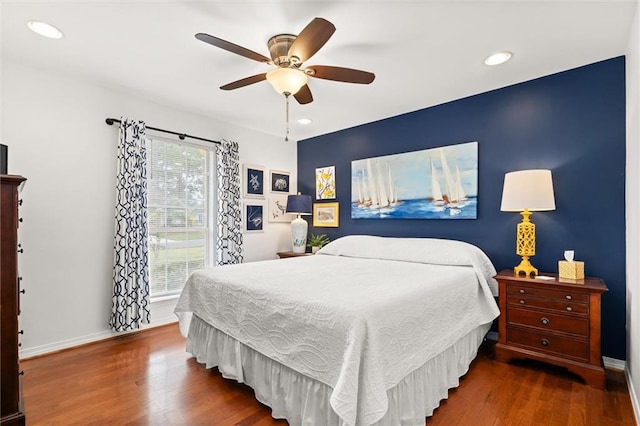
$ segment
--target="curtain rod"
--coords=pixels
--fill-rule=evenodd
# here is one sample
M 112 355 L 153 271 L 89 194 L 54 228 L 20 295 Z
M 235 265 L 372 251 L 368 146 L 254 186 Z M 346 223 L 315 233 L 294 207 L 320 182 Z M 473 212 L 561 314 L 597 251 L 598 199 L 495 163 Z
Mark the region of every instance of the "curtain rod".
M 185 133 L 181 133 L 162 129 L 149 126 L 146 126 L 147 129 L 176 135 L 178 136 L 180 140 L 184 140 L 185 138 L 189 138 L 207 142 L 216 144 L 220 144 L 222 142 L 218 141 L 212 140 L 189 135 Z M 105 121 L 107 125 L 112 125 L 117 122 L 117 123 L 121 123 L 121 120 L 116 119 L 112 118 L 107 118 Z

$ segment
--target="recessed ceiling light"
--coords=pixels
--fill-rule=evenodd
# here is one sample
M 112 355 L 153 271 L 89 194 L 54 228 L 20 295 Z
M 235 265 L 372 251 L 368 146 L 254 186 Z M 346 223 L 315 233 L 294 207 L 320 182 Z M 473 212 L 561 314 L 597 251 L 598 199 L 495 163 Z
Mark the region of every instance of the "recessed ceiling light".
M 48 38 L 55 39 L 59 39 L 63 37 L 63 33 L 57 28 L 47 23 L 39 21 L 28 21 L 27 24 L 28 28 L 39 35 Z
M 307 118 L 300 118 L 299 120 L 298 118 L 298 123 L 304 125 L 310 124 L 312 121 L 311 119 Z
M 489 66 L 498 65 L 506 62 L 512 57 L 512 53 L 507 51 L 503 51 L 501 52 L 497 52 L 491 55 L 485 59 L 484 63 Z

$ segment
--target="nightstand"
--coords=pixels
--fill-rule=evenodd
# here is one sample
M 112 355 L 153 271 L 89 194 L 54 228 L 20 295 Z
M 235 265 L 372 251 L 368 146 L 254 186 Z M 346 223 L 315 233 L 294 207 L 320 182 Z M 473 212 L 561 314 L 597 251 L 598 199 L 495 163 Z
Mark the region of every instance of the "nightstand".
M 602 279 L 590 277 L 580 280 L 570 280 L 558 279 L 557 274 L 540 273 L 540 275 L 553 277 L 552 281 L 519 276 L 515 276 L 513 270 L 503 270 L 495 277 L 499 284 L 499 302 L 501 314 L 499 321 L 499 338 L 495 348 L 495 360 L 505 362 L 515 358 L 528 358 L 564 367 L 583 378 L 587 384 L 600 389 L 605 389 L 605 375 L 601 354 L 601 295 L 608 290 Z
M 288 252 L 278 252 L 277 255 L 278 255 L 280 259 L 294 257 L 306 256 L 310 256 L 314 254 L 310 253 L 295 253 L 291 251 L 286 251 Z

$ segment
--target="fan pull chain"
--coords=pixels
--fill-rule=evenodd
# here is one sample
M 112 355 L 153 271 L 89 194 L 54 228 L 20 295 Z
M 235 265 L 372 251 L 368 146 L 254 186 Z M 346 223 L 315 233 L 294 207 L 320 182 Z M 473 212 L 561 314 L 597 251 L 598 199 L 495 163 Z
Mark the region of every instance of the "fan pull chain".
M 287 93 L 285 93 L 286 103 L 286 130 L 285 141 L 286 143 L 289 139 L 288 140 L 289 130 L 289 94 Z

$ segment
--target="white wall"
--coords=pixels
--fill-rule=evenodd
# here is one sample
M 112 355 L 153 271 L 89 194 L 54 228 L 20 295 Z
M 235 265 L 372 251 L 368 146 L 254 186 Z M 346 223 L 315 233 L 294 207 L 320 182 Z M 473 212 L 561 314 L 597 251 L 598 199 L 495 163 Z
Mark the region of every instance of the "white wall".
M 20 326 L 23 330 L 21 357 L 29 356 L 110 336 L 108 325 L 111 306 L 112 254 L 113 243 L 117 126 L 107 126 L 104 118 L 126 116 L 144 120 L 148 125 L 187 133 L 215 140 L 225 138 L 240 142 L 240 161 L 292 172 L 292 188 L 296 188 L 296 142 L 233 126 L 212 119 L 183 112 L 98 86 L 5 61 L 3 65 L 3 117 L 2 142 L 9 146 L 9 173 L 20 174 L 28 178 L 22 194 L 24 202 L 20 212 L 24 220 L 18 235 L 25 251 L 19 258 L 19 268 L 26 294 L 21 299 Z M 275 253 L 289 248 L 290 233 L 288 223 L 266 223 L 264 233 L 245 235 L 245 261 L 277 258 Z M 171 313 L 175 300 L 155 304 L 152 309 L 152 320 L 156 324 L 176 319 Z
M 640 70 L 640 6 L 636 10 L 634 23 L 630 35 L 626 59 L 626 97 L 627 101 L 626 110 L 627 136 L 626 194 L 627 258 L 627 318 L 626 322 L 627 332 L 627 377 L 637 422 L 640 423 L 640 407 L 638 398 L 640 390 L 640 241 Z

